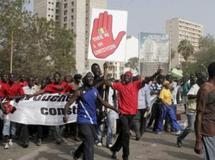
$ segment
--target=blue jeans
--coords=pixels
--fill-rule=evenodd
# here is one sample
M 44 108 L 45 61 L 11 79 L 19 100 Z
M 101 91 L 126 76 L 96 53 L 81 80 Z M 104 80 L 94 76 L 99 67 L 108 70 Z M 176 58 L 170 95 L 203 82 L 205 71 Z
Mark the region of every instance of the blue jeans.
M 4 123 L 3 130 L 2 132 L 3 136 L 9 136 L 14 137 L 16 132 L 16 127 L 15 123 L 14 123 L 7 119 L 4 119 Z
M 204 160 L 214 160 L 215 154 L 214 150 L 215 146 L 215 136 L 203 136 L 204 153 Z
M 155 131 L 159 132 L 162 131 L 163 131 L 163 121 L 166 117 L 167 116 L 168 116 L 171 124 L 174 131 L 179 131 L 181 127 L 180 126 L 177 122 L 176 115 L 174 109 L 175 108 L 171 106 L 173 105 L 169 105 L 167 106 L 163 104 L 160 104 L 159 107 L 159 118 L 158 123 L 155 129 Z
M 194 113 L 189 113 L 191 114 L 187 114 L 188 125 L 183 132 L 179 135 L 178 140 L 178 141 L 182 141 L 187 135 L 193 131 L 194 131 L 194 126 L 195 118 L 196 114 Z

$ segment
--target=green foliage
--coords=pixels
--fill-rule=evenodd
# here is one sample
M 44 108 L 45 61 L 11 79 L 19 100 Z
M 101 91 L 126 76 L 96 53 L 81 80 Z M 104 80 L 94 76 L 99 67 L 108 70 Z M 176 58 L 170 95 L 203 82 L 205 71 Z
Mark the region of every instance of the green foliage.
M 137 57 L 133 57 L 127 60 L 129 61 L 125 64 L 125 66 L 129 66 L 134 69 L 135 68 L 136 68 L 139 62 L 139 58 Z
M 14 53 L 13 60 L 13 72 L 26 74 L 29 75 L 36 75 L 40 77 L 50 74 L 55 71 L 59 71 L 65 74 L 69 74 L 75 70 L 74 47 L 74 35 L 71 31 L 63 29 L 58 26 L 52 21 L 48 21 L 44 18 L 40 18 L 23 9 L 24 0 L 0 0 L 0 58 L 0 72 L 9 72 L 11 45 L 12 41 Z
M 194 63 L 189 63 L 182 69 L 185 71 L 190 73 L 201 72 L 207 73 L 207 67 L 210 63 L 215 62 L 215 41 L 213 37 L 209 35 L 205 36 L 207 37 L 202 37 L 199 43 L 200 43 L 200 50 L 195 54 L 196 60 L 196 62 Z
M 178 48 L 178 53 L 180 53 L 183 57 L 186 62 L 187 62 L 188 58 L 194 53 L 194 48 L 190 42 L 191 41 L 185 40 L 181 40 L 183 41 L 180 41 Z

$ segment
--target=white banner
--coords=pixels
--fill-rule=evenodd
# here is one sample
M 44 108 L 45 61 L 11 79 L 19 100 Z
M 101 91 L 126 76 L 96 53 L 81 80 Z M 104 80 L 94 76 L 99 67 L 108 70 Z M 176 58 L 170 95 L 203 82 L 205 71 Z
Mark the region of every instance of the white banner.
M 50 126 L 55 125 L 60 125 L 64 124 L 63 120 L 64 112 L 64 106 L 68 100 L 68 96 L 67 95 L 55 94 L 44 94 L 42 95 L 36 96 L 29 99 L 25 98 L 24 99 L 19 101 L 19 103 L 12 102 L 15 107 L 16 107 L 16 111 L 12 114 L 9 115 L 9 118 L 11 121 L 23 124 L 36 125 L 46 125 Z M 68 115 L 68 123 L 76 122 L 77 116 L 77 104 L 72 104 L 74 105 L 71 105 L 67 115 Z
M 122 62 L 125 61 L 126 38 L 127 26 L 127 11 L 110 10 L 102 9 L 92 9 L 91 27 L 90 32 L 89 48 L 88 55 L 88 59 L 96 60 L 113 61 L 118 61 Z

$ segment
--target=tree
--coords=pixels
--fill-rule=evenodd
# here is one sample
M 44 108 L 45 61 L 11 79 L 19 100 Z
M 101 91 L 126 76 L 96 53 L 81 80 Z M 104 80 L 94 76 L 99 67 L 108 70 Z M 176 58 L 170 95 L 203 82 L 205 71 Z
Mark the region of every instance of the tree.
M 182 42 L 181 40 L 178 46 L 178 53 L 180 53 L 183 57 L 186 63 L 188 59 L 194 52 L 194 48 L 190 42 L 191 41 L 186 40 L 182 40 Z
M 206 49 L 206 50 L 211 47 L 215 45 L 215 41 L 213 37 L 213 36 L 208 34 L 207 36 L 203 37 L 200 38 L 199 45 L 199 49 L 202 50 Z
M 203 72 L 206 74 L 207 72 L 207 66 L 211 63 L 215 61 L 215 39 L 210 35 L 205 36 L 207 37 L 202 37 L 199 42 L 200 50 L 195 54 L 196 60 L 196 62 L 192 63 L 188 63 L 186 67 L 185 66 L 184 71 L 191 73 L 194 73 L 198 71 Z
M 175 57 L 176 51 L 175 50 L 171 48 L 171 59 L 172 61 Z
M 52 21 L 48 21 L 44 18 L 40 18 L 23 9 L 24 0 L 0 0 L 0 57 L 1 55 L 0 64 L 0 72 L 9 72 L 10 54 L 11 48 L 13 48 L 14 54 L 13 58 L 14 60 L 13 67 L 13 71 L 19 73 L 23 73 L 29 75 L 33 74 L 40 77 L 45 76 L 55 71 L 59 71 L 68 74 L 75 70 L 75 60 L 74 55 L 75 51 L 74 47 L 74 35 L 71 31 L 61 28 Z M 10 46 L 13 44 L 13 47 Z
M 133 57 L 129 59 L 128 58 L 128 63 L 126 63 L 132 65 L 130 66 L 132 69 L 136 69 L 139 62 L 139 58 L 137 57 Z

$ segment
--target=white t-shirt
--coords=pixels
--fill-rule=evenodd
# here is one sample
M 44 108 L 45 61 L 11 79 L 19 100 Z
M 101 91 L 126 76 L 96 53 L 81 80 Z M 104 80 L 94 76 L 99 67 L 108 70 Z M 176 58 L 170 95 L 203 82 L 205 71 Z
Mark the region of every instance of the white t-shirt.
M 32 86 L 31 89 L 28 85 L 24 87 L 23 88 L 24 94 L 31 95 L 39 91 L 40 90 L 38 86 L 36 85 Z
M 188 112 L 195 112 L 196 110 L 196 99 L 189 99 L 188 102 Z M 198 84 L 194 84 L 193 87 L 192 85 L 187 95 L 189 96 L 190 95 L 197 95 L 198 92 L 200 88 Z

